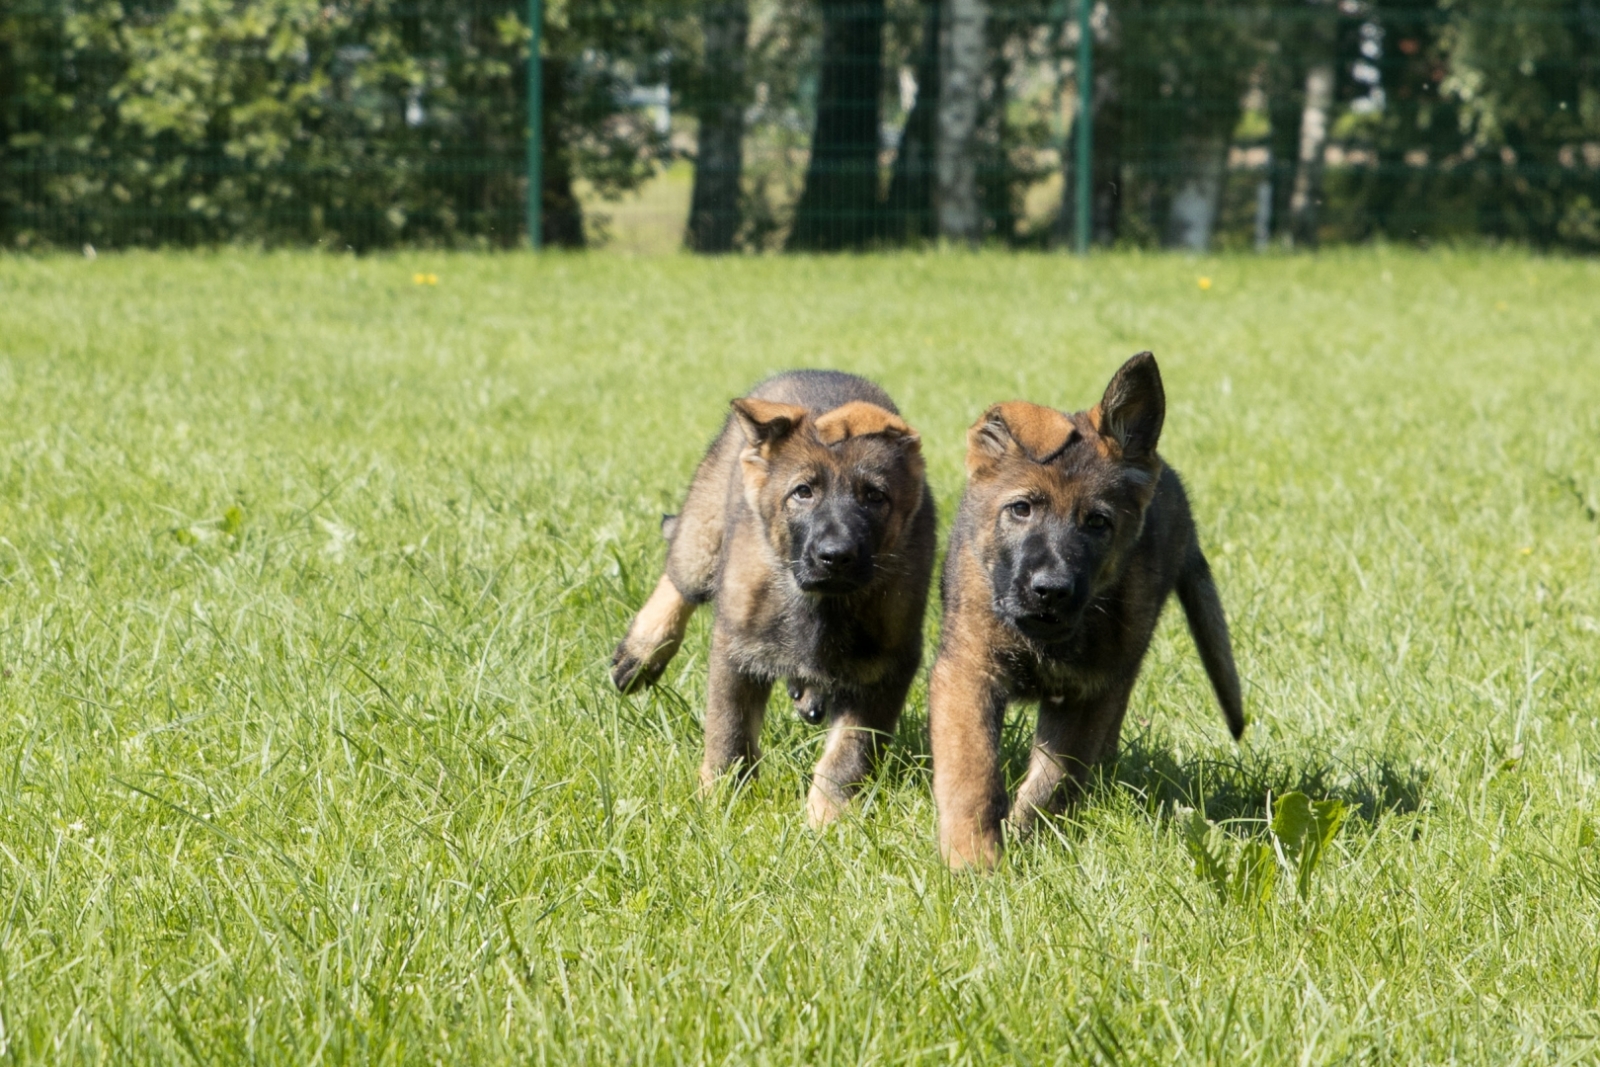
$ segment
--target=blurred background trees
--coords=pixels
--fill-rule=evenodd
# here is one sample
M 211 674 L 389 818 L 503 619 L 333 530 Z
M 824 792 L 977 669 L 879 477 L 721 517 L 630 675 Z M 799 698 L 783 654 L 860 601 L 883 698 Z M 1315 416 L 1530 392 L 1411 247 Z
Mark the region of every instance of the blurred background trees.
M 521 239 L 524 194 L 526 3 L 498 0 L 11 0 L 0 20 L 0 150 L 4 150 L 0 229 L 6 243 L 184 244 L 234 239 L 375 247 L 402 242 L 461 242 L 511 246 Z M 668 24 L 643 3 L 582 2 L 549 4 L 545 26 L 545 231 L 551 244 L 582 244 L 584 230 L 572 182 L 582 178 L 608 194 L 630 189 L 649 177 L 666 139 L 628 99 L 629 87 L 656 77 L 666 51 Z
M 1091 183 L 1094 241 L 1184 248 L 1481 237 L 1600 252 L 1600 0 L 1090 0 L 1096 52 L 1094 173 L 1072 173 L 1077 0 L 547 0 L 543 24 L 544 178 L 540 196 L 547 242 L 574 247 L 603 236 L 606 208 L 657 182 L 684 190 L 661 223 L 695 251 L 869 248 L 947 239 L 1048 247 L 1069 238 L 1071 191 L 1084 176 Z M 311 243 L 363 249 L 402 244 L 514 246 L 523 239 L 527 6 L 523 0 L 5 0 L 0 7 L 0 245 Z

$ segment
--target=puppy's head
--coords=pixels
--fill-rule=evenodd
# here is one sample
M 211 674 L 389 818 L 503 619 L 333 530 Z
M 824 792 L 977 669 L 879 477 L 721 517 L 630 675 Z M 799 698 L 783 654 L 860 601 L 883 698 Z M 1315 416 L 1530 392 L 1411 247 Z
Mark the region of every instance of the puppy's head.
M 805 592 L 824 596 L 849 594 L 863 588 L 894 563 L 897 549 L 923 500 L 924 465 L 918 436 L 896 413 L 859 400 L 815 417 L 804 408 L 747 397 L 733 402 L 734 414 L 747 440 L 740 459 L 746 501 L 759 517 L 776 557 L 786 563 L 796 583 Z
M 1095 409 L 1071 415 L 1019 400 L 991 407 L 969 431 L 967 460 L 974 549 L 990 581 L 993 609 L 1000 619 L 1032 641 L 1047 646 L 1066 641 L 1078 631 L 1092 598 L 1116 582 L 1137 540 L 1162 467 L 1156 448 L 1164 418 L 1164 392 L 1154 356 L 1143 352 L 1122 365 Z

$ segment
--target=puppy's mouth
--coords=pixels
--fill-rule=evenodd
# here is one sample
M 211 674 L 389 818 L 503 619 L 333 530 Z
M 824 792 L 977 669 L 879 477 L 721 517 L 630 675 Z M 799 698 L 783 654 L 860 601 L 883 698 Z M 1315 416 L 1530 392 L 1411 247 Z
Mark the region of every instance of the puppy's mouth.
M 1052 611 L 1035 612 L 1016 612 L 1011 615 L 1010 620 L 1015 629 L 1031 640 L 1046 644 L 1057 643 L 1071 636 L 1077 630 L 1077 619 L 1064 613 Z
M 872 576 L 871 566 L 863 567 L 858 566 L 842 570 L 802 565 L 794 566 L 793 571 L 796 582 L 804 593 L 826 596 L 838 596 L 855 592 L 868 584 Z
M 797 579 L 797 583 L 805 593 L 828 596 L 833 595 L 843 595 L 856 591 L 864 584 L 852 577 L 809 577 Z

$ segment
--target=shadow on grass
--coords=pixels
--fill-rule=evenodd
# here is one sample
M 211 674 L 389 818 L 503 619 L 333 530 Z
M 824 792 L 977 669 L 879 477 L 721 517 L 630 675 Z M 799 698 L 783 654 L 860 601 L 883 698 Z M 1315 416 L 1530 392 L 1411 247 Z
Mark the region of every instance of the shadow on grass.
M 1109 803 L 1118 792 L 1130 796 L 1136 805 L 1158 818 L 1170 818 L 1177 807 L 1195 808 L 1217 823 L 1241 833 L 1255 833 L 1268 815 L 1269 801 L 1288 792 L 1300 791 L 1315 800 L 1339 799 L 1345 802 L 1351 818 L 1373 823 L 1381 814 L 1414 812 L 1422 806 L 1429 781 L 1425 769 L 1382 753 L 1361 753 L 1341 760 L 1311 751 L 1255 751 L 1249 744 L 1210 749 L 1180 757 L 1171 738 L 1153 731 L 1124 731 L 1117 761 L 1102 772 L 1082 803 L 1088 808 Z M 927 788 L 931 777 L 931 755 L 925 715 L 907 715 L 879 773 L 885 785 Z M 1009 792 L 1013 792 L 1026 771 L 1032 742 L 1034 708 L 1025 704 L 1010 711 L 1001 737 L 1001 761 Z
M 1258 751 L 1250 745 L 1218 747 L 1180 756 L 1171 737 L 1148 729 L 1124 732 L 1117 761 L 1102 771 L 1078 810 L 1110 804 L 1120 793 L 1155 818 L 1170 818 L 1178 807 L 1197 809 L 1232 833 L 1258 834 L 1273 799 L 1289 792 L 1302 792 L 1314 800 L 1341 799 L 1353 819 L 1373 823 L 1380 815 L 1413 813 L 1423 805 L 1429 778 L 1423 768 L 1383 753 L 1361 753 L 1341 759 L 1311 751 Z M 932 760 L 924 701 L 914 701 L 884 753 L 882 762 L 868 790 L 930 789 Z M 649 699 L 623 700 L 621 717 L 632 729 L 687 748 L 698 748 L 700 730 L 688 698 L 668 686 L 660 686 Z M 805 782 L 824 742 L 826 731 L 797 721 L 787 698 L 777 691 L 768 709 L 764 741 L 767 762 L 791 764 L 790 771 Z M 1008 714 L 1001 738 L 1001 759 L 1008 790 L 1013 794 L 1028 765 L 1035 712 L 1031 705 L 1017 705 Z
M 1127 791 L 1149 812 L 1168 818 L 1178 806 L 1201 810 L 1209 820 L 1250 832 L 1269 816 L 1268 800 L 1289 792 L 1301 792 L 1315 800 L 1342 799 L 1352 818 L 1373 823 L 1382 814 L 1405 814 L 1421 808 L 1428 782 L 1424 769 L 1379 753 L 1362 753 L 1354 759 L 1337 760 L 1314 753 L 1259 753 L 1242 746 L 1220 756 L 1210 753 L 1178 758 L 1167 739 L 1143 733 L 1124 737 L 1120 756 L 1086 801 L 1092 804 L 1112 791 Z

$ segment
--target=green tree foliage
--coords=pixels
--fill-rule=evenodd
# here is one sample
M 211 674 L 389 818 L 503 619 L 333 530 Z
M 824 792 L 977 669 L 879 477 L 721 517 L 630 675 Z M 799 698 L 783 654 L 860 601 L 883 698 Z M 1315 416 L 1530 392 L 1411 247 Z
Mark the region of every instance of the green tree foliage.
M 87 241 L 111 245 L 249 240 L 329 243 L 364 248 L 399 242 L 513 244 L 521 237 L 525 140 L 524 76 L 529 34 L 520 0 L 106 0 L 61 4 L 32 0 L 10 9 L 0 22 L 0 85 L 4 85 L 4 183 L 0 187 L 0 237 L 8 244 Z M 546 37 L 548 136 L 555 150 L 547 166 L 546 206 L 567 214 L 550 228 L 570 243 L 581 241 L 581 223 L 568 199 L 576 176 L 611 194 L 636 186 L 650 171 L 661 137 L 627 108 L 621 87 L 647 65 L 663 23 L 644 5 L 551 5 Z
M 1230 137 L 1240 117 L 1240 101 L 1252 75 L 1263 60 L 1268 28 L 1262 8 L 1244 8 L 1218 0 L 1130 0 L 1113 6 L 1118 18 L 1115 46 L 1104 57 L 1121 101 L 1120 156 L 1125 168 L 1120 231 L 1129 238 L 1173 242 L 1175 203 L 1196 195 L 1207 196 L 1214 216 Z M 1203 188 L 1187 188 L 1195 178 L 1204 176 Z
M 513 245 L 522 238 L 527 0 L 8 0 L 0 5 L 0 245 L 262 243 Z M 1094 226 L 1097 241 L 1198 246 L 1247 233 L 1262 177 L 1275 233 L 1287 234 L 1308 71 L 1335 69 L 1330 145 L 1343 156 L 1319 178 L 1304 240 L 1496 238 L 1583 251 L 1600 250 L 1600 4 L 1589 0 L 1092 0 L 1096 30 Z M 671 151 L 667 136 L 628 97 L 637 85 L 670 85 L 685 147 L 712 117 L 725 131 L 706 141 L 705 217 L 716 224 L 696 248 L 828 248 L 926 241 L 934 232 L 935 99 L 940 95 L 939 0 L 893 0 L 864 4 L 787 0 L 545 0 L 543 230 L 551 244 L 582 245 L 586 230 L 577 189 L 613 198 L 639 186 Z M 1038 192 L 1060 170 L 1067 196 L 1077 179 L 1058 152 L 1071 127 L 1072 0 L 992 2 L 974 147 L 987 238 L 1020 243 L 1050 239 Z M 1244 130 L 1270 163 L 1258 172 L 1242 170 L 1233 155 Z
M 1454 101 L 1469 174 L 1480 209 L 1473 221 L 1481 231 L 1546 245 L 1563 243 L 1600 250 L 1600 183 L 1594 178 L 1600 159 L 1582 160 L 1585 147 L 1592 157 L 1600 137 L 1600 6 L 1584 0 L 1469 0 L 1460 4 L 1442 37 L 1452 62 L 1441 89 Z
M 1345 21 L 1343 56 L 1346 70 L 1365 60 L 1378 77 L 1371 85 L 1382 93 L 1382 107 L 1347 111 L 1341 123 L 1342 140 L 1372 153 L 1371 165 L 1348 170 L 1333 184 L 1333 199 L 1343 207 L 1334 235 L 1358 238 L 1377 234 L 1400 240 L 1481 235 L 1582 251 L 1600 250 L 1600 45 L 1600 10 L 1587 0 L 1538 0 L 1532 3 L 1468 0 L 1442 4 L 1427 0 L 1386 0 L 1372 5 L 1354 5 L 1355 17 Z M 1346 84 L 1346 109 L 1367 87 Z

